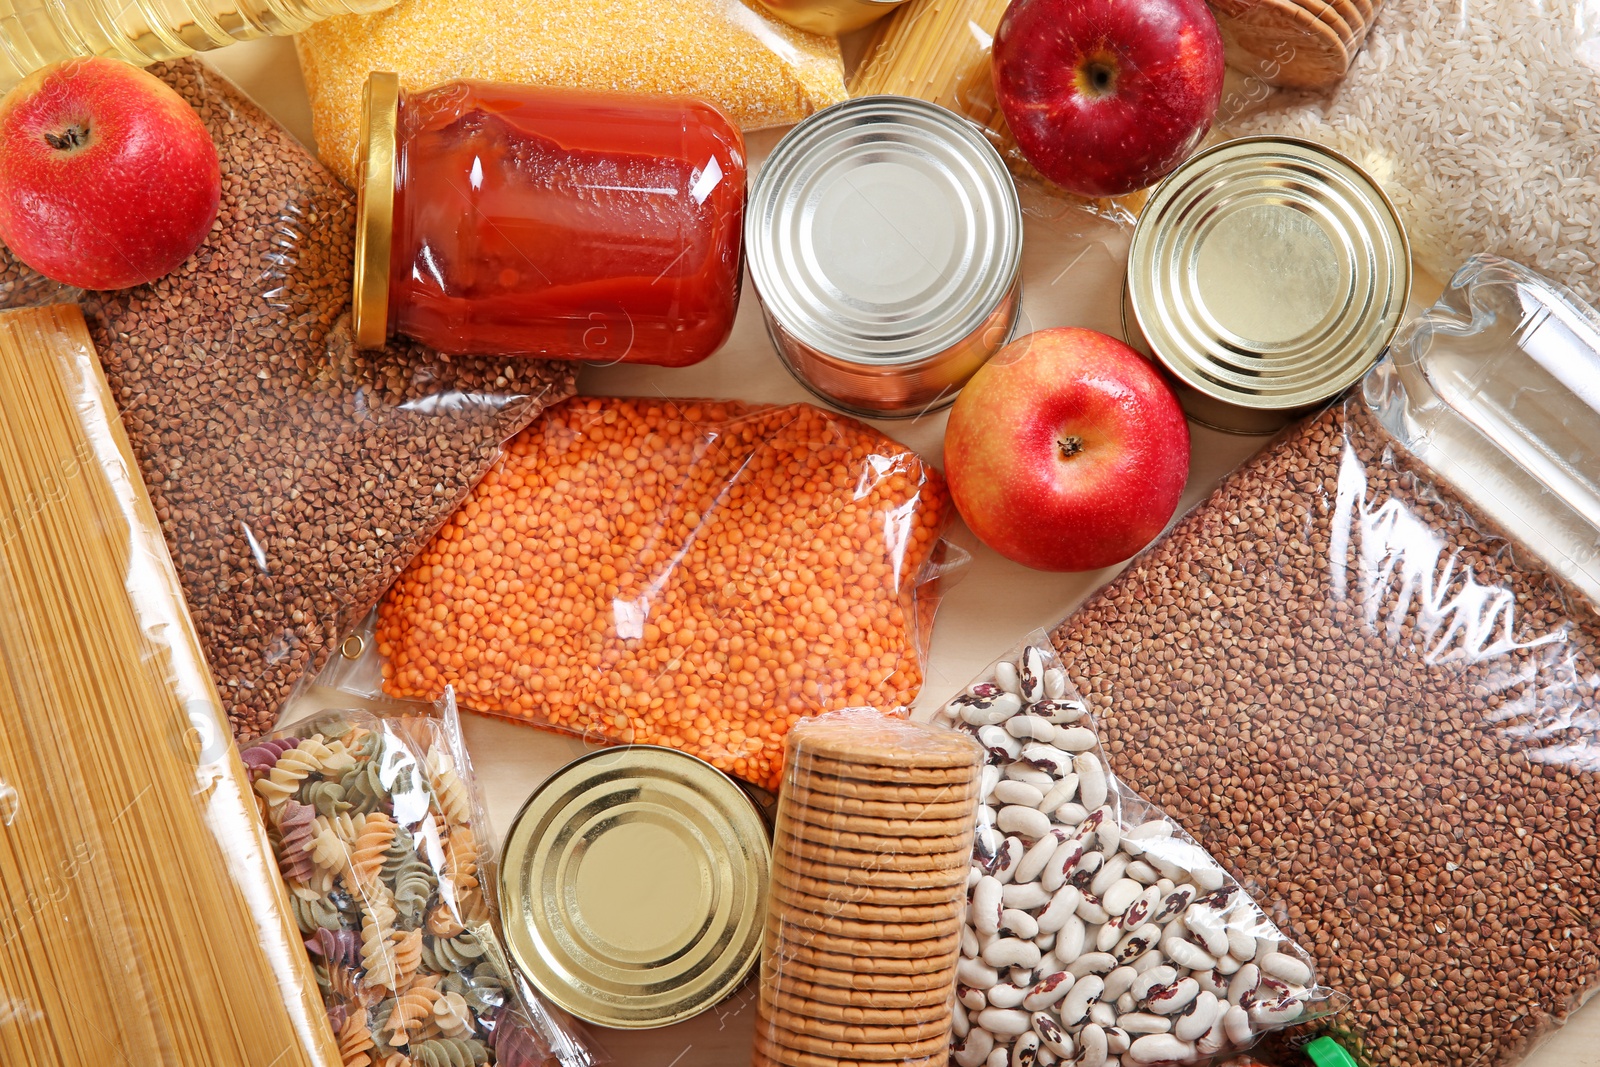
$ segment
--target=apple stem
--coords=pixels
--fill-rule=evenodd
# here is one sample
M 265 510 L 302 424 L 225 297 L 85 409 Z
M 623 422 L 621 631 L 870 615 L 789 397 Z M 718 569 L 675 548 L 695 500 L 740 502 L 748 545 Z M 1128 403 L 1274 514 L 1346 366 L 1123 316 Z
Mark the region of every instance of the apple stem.
M 1067 459 L 1083 451 L 1083 439 L 1077 435 L 1068 435 L 1057 440 L 1061 458 Z
M 45 133 L 44 138 L 51 147 L 59 151 L 66 151 L 78 149 L 88 142 L 90 131 L 87 124 L 74 124 L 66 128 L 64 132 L 59 135 Z

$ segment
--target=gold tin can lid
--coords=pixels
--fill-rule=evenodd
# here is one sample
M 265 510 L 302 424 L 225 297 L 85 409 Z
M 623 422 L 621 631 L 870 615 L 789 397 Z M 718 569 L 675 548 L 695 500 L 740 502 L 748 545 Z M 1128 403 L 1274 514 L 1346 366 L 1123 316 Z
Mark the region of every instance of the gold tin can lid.
M 397 74 L 371 71 L 364 88 L 359 143 L 357 205 L 352 304 L 352 326 L 356 347 L 367 349 L 382 348 L 387 340 L 390 269 L 395 195 L 399 85 Z
M 730 778 L 699 758 L 665 747 L 629 746 L 593 752 L 561 768 L 532 794 L 510 828 L 500 871 L 501 909 L 508 951 L 517 968 L 550 1000 L 577 1017 L 605 1027 L 643 1029 L 676 1023 L 715 1005 L 742 983 L 760 957 L 772 845 L 755 802 Z
M 1193 156 L 1157 186 L 1140 216 L 1128 255 L 1127 300 L 1131 314 L 1154 356 L 1187 389 L 1222 406 L 1215 411 L 1295 412 L 1329 399 L 1359 379 L 1386 349 L 1404 314 L 1412 279 L 1409 243 L 1394 207 L 1376 183 L 1350 159 L 1322 146 L 1297 139 L 1254 137 L 1226 142 Z

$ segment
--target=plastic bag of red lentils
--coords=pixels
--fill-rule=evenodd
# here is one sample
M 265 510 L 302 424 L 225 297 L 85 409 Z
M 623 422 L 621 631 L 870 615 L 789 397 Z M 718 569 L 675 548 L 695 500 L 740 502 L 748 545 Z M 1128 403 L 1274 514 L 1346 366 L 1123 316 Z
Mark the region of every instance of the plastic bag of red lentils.
M 658 744 L 684 749 L 751 783 L 775 789 L 781 770 L 783 736 L 801 717 L 848 706 L 907 707 L 918 693 L 939 580 L 953 564 L 940 537 L 951 508 L 941 475 L 916 454 L 860 422 L 805 404 L 772 407 L 701 400 L 578 398 L 556 408 L 512 441 L 506 455 L 399 579 L 379 607 L 375 637 L 391 695 L 432 699 L 452 684 L 463 707 L 609 742 Z

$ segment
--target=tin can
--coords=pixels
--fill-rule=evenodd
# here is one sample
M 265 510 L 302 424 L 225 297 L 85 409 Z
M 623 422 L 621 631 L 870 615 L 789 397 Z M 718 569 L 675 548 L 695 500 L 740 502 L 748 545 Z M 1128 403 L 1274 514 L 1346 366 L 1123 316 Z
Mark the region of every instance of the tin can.
M 775 16 L 801 29 L 827 36 L 836 36 L 864 27 L 894 11 L 904 0 L 762 0 L 763 6 Z
M 1190 158 L 1154 189 L 1134 230 L 1125 282 L 1124 331 L 1130 343 L 1151 355 L 1171 374 L 1188 415 L 1200 424 L 1235 433 L 1271 433 L 1333 397 L 1359 379 L 1385 351 L 1403 317 L 1412 281 L 1409 242 L 1395 209 L 1376 182 L 1351 160 L 1323 146 L 1297 139 L 1254 137 L 1225 142 Z
M 772 849 L 766 826 L 752 799 L 731 779 L 699 758 L 661 746 L 627 746 L 590 753 L 558 770 L 532 794 L 510 828 L 500 869 L 501 911 L 511 962 L 550 1000 L 573 1015 L 602 1026 L 641 1029 L 676 1023 L 711 1007 L 740 986 L 760 957 Z
M 1009 340 L 1019 311 L 1022 216 L 1016 187 L 1000 156 L 971 123 L 938 105 L 911 98 L 876 96 L 847 100 L 803 121 L 779 142 L 756 178 L 747 212 L 746 249 L 751 275 L 773 341 L 786 367 L 812 392 L 843 410 L 869 417 L 911 417 L 948 405 L 969 377 Z

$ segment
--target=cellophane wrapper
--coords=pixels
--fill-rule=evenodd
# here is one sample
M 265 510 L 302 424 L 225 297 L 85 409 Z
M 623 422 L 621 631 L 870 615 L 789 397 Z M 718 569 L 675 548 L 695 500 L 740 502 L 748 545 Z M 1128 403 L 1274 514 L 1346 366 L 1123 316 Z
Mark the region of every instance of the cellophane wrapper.
M 448 359 L 404 340 L 372 352 L 355 349 L 349 325 L 356 199 L 302 145 L 223 77 L 195 60 L 151 67 L 195 111 L 216 143 L 221 173 L 220 215 L 203 245 L 172 274 L 127 290 L 65 294 L 0 247 L 0 307 L 80 299 L 179 576 L 235 737 L 247 742 L 272 729 L 296 680 L 321 665 L 344 628 L 364 614 L 499 455 L 502 444 L 543 408 L 573 393 L 573 369 L 537 360 Z
M 1323 983 L 1351 997 L 1350 1011 L 1320 1025 L 1342 1034 L 1366 1065 L 1514 1064 L 1599 985 L 1600 724 L 1595 713 L 1600 676 L 1600 405 L 1593 388 L 1600 362 L 1600 317 L 1568 291 L 1509 261 L 1478 255 L 1461 268 L 1436 306 L 1403 328 L 1387 356 L 1352 393 L 1273 442 L 1051 634 L 1069 678 L 1101 725 L 1109 757 L 1121 777 L 1173 815 L 1309 949 Z
M 367 701 L 362 708 L 327 710 L 284 730 L 242 753 L 324 1004 L 347 1064 L 363 1054 L 375 1064 L 400 1055 L 423 1067 L 494 1064 L 504 1067 L 592 1067 L 602 1061 L 577 1026 L 516 979 L 501 946 L 495 890 L 495 848 L 481 796 L 474 780 L 452 694 L 433 704 Z
M 809 405 L 757 406 L 732 401 L 578 398 L 552 410 L 512 442 L 507 455 L 385 597 L 377 615 L 376 642 L 390 695 L 429 699 L 453 685 L 463 708 L 577 734 L 595 742 L 660 744 L 683 749 L 748 782 L 776 789 L 786 732 L 807 715 L 848 706 L 909 707 L 919 691 L 939 581 L 948 570 L 942 535 L 950 507 L 942 476 L 913 452 L 859 422 Z
M 1136 1062 L 1201 1063 L 1249 1048 L 1265 1034 L 1335 1011 L 1343 1000 L 1320 984 L 1310 955 L 1272 919 L 1273 901 L 1255 899 L 1181 824 L 1126 783 L 1102 743 L 1113 739 L 1074 689 L 1045 631 L 1035 631 L 935 714 L 936 721 L 975 737 L 987 752 L 971 867 L 953 1056 L 959 1067 L 978 1067 L 999 1049 L 1025 1062 L 1043 1051 L 1065 1062 L 1078 1055 L 1088 1062 L 1131 1052 Z M 1019 993 L 1031 1026 L 1017 1034 L 990 1020 L 988 999 L 1009 1006 Z M 997 967 L 1000 954 L 1026 953 L 1020 963 Z

